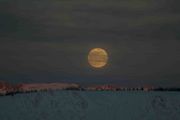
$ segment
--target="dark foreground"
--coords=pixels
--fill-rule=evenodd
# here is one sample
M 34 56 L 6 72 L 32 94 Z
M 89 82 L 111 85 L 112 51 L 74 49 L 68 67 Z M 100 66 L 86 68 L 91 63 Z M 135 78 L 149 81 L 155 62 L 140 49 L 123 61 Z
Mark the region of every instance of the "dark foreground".
M 150 92 L 136 91 L 121 91 L 119 92 L 105 91 L 48 91 L 46 92 L 42 92 L 23 94 L 17 94 L 13 96 L 0 96 L 0 116 L 1 120 L 180 120 L 180 92 L 160 92 L 154 91 Z

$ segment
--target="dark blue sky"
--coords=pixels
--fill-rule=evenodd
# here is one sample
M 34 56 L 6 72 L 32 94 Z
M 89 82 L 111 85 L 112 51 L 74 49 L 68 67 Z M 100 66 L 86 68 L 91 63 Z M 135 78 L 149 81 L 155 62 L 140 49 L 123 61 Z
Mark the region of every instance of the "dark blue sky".
M 62 82 L 95 83 L 115 83 L 132 86 L 143 85 L 148 84 L 160 86 L 180 86 L 180 9 L 178 0 L 93 0 L 1 0 L 0 7 L 0 79 L 6 81 L 15 83 L 24 82 Z M 87 59 L 87 55 L 90 49 L 95 47 L 100 47 L 106 49 L 109 54 L 109 62 L 107 66 L 102 69 L 92 69 L 88 64 Z

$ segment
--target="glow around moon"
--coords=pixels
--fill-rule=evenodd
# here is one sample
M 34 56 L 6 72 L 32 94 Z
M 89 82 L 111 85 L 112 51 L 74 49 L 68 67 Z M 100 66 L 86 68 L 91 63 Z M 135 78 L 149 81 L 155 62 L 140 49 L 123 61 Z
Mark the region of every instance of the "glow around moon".
M 108 55 L 106 51 L 104 49 L 100 48 L 95 48 L 91 50 L 88 55 L 88 61 L 91 66 L 95 68 L 101 68 L 105 66 L 107 64 L 108 60 Z

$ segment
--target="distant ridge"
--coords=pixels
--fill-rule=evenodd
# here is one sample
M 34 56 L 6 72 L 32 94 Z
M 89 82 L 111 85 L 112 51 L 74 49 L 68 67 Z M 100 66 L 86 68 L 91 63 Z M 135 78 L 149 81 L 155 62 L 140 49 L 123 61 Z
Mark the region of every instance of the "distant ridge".
M 146 86 L 134 88 L 123 87 L 118 85 L 112 85 L 108 84 L 104 85 L 94 85 L 84 86 L 74 83 L 26 83 L 16 84 L 12 84 L 2 81 L 0 81 L 0 95 L 12 95 L 18 93 L 39 92 L 37 91 L 59 90 L 72 90 L 89 91 L 180 91 L 180 88 L 171 88 L 153 87 L 148 87 Z
M 70 83 L 32 83 L 24 84 L 26 83 L 16 84 L 12 84 L 2 81 L 0 81 L 0 95 L 6 95 L 18 93 L 22 93 L 35 92 L 41 91 L 56 90 L 69 90 L 67 89 L 74 90 L 79 90 L 81 88 L 78 84 Z

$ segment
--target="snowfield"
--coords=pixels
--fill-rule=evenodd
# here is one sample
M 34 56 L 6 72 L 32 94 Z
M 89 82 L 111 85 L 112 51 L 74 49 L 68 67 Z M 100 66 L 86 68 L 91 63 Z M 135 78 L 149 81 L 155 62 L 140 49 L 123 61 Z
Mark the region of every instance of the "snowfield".
M 0 96 L 0 120 L 180 120 L 180 92 L 158 92 L 128 91 L 120 91 L 116 92 L 108 91 L 53 91 L 48 91 L 46 92 L 42 92 L 22 94 L 17 94 L 13 96 Z

